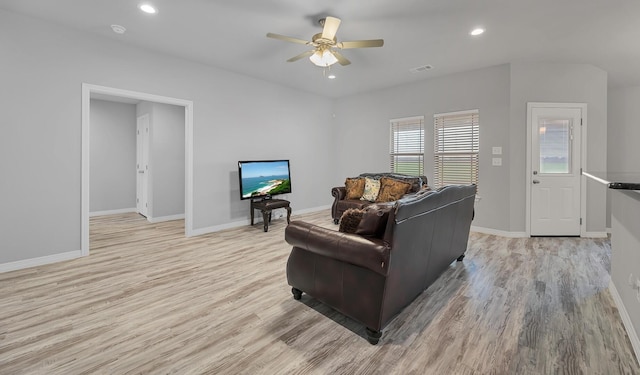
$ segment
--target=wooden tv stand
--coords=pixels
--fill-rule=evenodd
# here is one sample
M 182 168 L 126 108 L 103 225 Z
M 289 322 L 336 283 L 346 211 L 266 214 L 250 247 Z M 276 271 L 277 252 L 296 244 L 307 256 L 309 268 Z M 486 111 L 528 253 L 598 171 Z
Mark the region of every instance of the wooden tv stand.
M 268 232 L 268 226 L 271 220 L 271 214 L 273 209 L 284 208 L 287 210 L 287 223 L 290 223 L 291 210 L 289 201 L 282 199 L 276 199 L 266 198 L 264 199 L 259 199 L 251 200 L 250 210 L 251 212 L 251 225 L 254 226 L 254 210 L 259 210 L 262 212 L 263 220 L 264 232 Z

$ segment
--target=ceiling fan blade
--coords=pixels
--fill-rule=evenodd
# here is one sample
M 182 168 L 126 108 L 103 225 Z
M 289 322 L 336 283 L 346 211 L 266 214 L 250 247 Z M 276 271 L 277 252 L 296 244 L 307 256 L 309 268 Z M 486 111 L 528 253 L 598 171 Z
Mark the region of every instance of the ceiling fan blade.
M 311 44 L 309 43 L 311 42 L 300 39 L 272 33 L 267 33 L 266 35 L 267 37 L 281 40 L 289 42 L 301 44 L 306 44 L 304 45 Z
M 364 40 L 350 41 L 340 42 L 336 44 L 337 47 L 342 49 L 359 48 L 376 47 L 380 47 L 384 45 L 384 40 L 380 39 L 376 39 L 374 40 Z
M 287 62 L 293 62 L 301 59 L 307 57 L 311 56 L 315 51 L 316 50 L 309 50 L 311 51 L 307 51 L 293 57 L 287 60 Z
M 336 58 L 337 59 L 339 64 L 343 66 L 345 66 L 351 64 L 351 62 L 340 53 L 339 52 L 334 50 L 330 50 L 330 51 Z
M 327 16 L 325 19 L 322 33 L 322 37 L 323 39 L 332 40 L 334 39 L 341 21 L 340 19 L 333 17 Z

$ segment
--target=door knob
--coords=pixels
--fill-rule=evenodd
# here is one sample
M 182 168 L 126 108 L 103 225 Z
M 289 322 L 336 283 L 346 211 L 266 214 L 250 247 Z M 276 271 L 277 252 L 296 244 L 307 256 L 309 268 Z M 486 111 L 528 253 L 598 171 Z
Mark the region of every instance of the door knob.
M 532 180 L 533 184 L 538 184 L 541 182 L 538 180 L 533 180 L 533 182 Z

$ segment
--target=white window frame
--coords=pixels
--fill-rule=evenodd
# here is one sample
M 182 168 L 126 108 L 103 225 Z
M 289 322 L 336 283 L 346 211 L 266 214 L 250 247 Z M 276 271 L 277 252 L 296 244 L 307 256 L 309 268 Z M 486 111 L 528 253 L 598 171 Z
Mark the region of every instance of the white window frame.
M 434 187 L 439 188 L 447 185 L 458 184 L 478 184 L 479 176 L 479 133 L 480 129 L 479 110 L 471 110 L 434 114 Z
M 390 171 L 394 173 L 400 173 L 419 176 L 424 175 L 424 150 L 425 146 L 424 137 L 424 116 L 416 116 L 412 117 L 400 118 L 390 120 L 390 144 L 389 149 Z M 411 168 L 399 168 L 399 158 L 408 158 L 417 159 L 405 163 L 411 165 Z M 397 135 L 403 132 L 414 132 L 405 137 L 398 137 Z

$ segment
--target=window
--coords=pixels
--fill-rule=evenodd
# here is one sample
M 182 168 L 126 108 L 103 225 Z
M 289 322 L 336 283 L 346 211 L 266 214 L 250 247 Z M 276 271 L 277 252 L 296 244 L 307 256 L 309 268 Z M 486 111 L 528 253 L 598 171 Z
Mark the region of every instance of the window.
M 390 127 L 391 131 L 390 138 L 390 170 L 393 172 L 419 176 L 424 174 L 424 115 L 417 117 L 390 120 Z
M 479 115 L 478 110 L 467 111 L 439 114 L 434 115 L 434 183 L 437 188 L 453 184 L 478 184 L 479 156 Z

